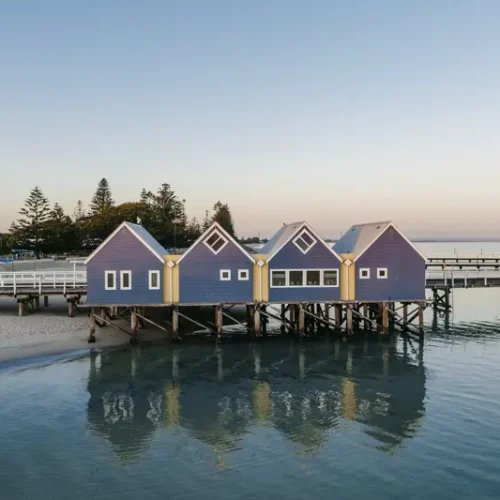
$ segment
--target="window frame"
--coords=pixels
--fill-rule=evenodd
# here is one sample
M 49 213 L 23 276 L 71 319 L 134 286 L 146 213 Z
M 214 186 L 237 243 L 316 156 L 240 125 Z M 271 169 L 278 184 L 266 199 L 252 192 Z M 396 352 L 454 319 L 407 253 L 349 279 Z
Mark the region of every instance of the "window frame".
M 158 270 L 149 270 L 149 276 L 148 280 L 149 290 L 160 290 L 161 288 L 161 272 Z M 158 277 L 158 285 L 157 287 L 153 287 L 152 284 L 152 276 L 155 275 Z
M 340 284 L 340 270 L 333 268 L 326 269 L 271 269 L 269 277 L 269 288 L 294 288 L 298 289 L 317 288 L 339 288 Z M 320 273 L 320 285 L 308 285 L 306 280 L 308 271 L 315 271 Z M 290 272 L 294 272 L 292 271 L 298 272 L 296 271 L 302 272 L 303 280 L 302 279 L 303 285 L 290 285 Z M 337 277 L 335 285 L 324 285 L 324 275 L 325 271 L 330 272 L 335 272 Z M 273 272 L 285 273 L 285 285 L 273 285 Z
M 217 229 L 216 229 L 210 233 L 210 235 L 205 238 L 204 238 L 203 242 L 208 249 L 215 255 L 218 255 L 229 242 L 228 238 L 227 238 Z M 206 242 L 215 234 L 218 235 L 220 239 L 224 241 L 223 245 L 216 251 Z
M 120 270 L 120 290 L 128 291 L 132 290 L 132 271 L 130 270 Z M 123 276 L 125 275 L 128 274 L 129 278 L 129 285 L 128 287 L 124 287 L 123 284 Z
M 294 245 L 305 255 L 306 254 L 312 249 L 317 242 L 317 239 L 306 229 L 308 228 L 304 228 L 293 240 Z M 301 238 L 304 233 L 305 233 L 310 237 L 313 242 L 306 250 L 304 250 L 298 245 L 297 240 L 301 239 Z M 306 244 L 305 240 L 303 240 Z
M 117 289 L 117 281 L 116 270 L 105 270 L 105 290 L 114 291 Z M 109 274 L 113 276 L 113 287 L 109 287 L 108 284 L 108 278 Z
M 247 269 L 238 269 L 238 281 L 249 281 L 250 277 L 250 271 Z M 242 277 L 243 272 L 245 275 L 245 277 Z
M 388 268 L 377 268 L 377 279 L 388 279 Z M 383 271 L 385 272 L 385 276 L 380 276 L 380 272 Z
M 370 273 L 371 275 L 370 268 L 359 268 L 359 279 L 364 280 L 370 279 Z M 367 276 L 363 276 L 363 271 L 367 271 Z
M 219 275 L 220 281 L 231 281 L 231 270 L 229 269 L 220 269 Z M 223 273 L 227 273 L 226 272 L 228 273 L 228 277 L 226 278 L 223 277 Z

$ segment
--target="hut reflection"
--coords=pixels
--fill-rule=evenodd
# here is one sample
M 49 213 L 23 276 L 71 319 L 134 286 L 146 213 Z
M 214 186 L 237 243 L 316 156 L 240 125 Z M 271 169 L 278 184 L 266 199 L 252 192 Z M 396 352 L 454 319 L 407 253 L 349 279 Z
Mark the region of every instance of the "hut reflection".
M 298 453 L 318 452 L 329 440 L 343 421 L 357 421 L 373 440 L 373 444 L 391 454 L 418 430 L 425 411 L 425 374 L 421 351 L 408 348 L 402 340 L 392 344 L 372 342 L 315 342 L 308 345 L 289 344 L 282 341 L 257 346 L 239 345 L 218 347 L 198 346 L 137 348 L 90 355 L 88 419 L 91 429 L 107 440 L 121 460 L 132 460 L 146 451 L 157 433 L 181 429 L 193 439 L 208 446 L 215 453 L 217 466 L 224 466 L 227 455 L 242 444 L 253 426 L 271 426 L 294 444 Z

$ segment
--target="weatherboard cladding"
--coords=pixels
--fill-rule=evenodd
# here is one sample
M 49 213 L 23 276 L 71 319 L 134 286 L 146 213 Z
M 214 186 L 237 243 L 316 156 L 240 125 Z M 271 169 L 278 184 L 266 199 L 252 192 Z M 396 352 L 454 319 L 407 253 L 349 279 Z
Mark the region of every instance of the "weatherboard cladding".
M 216 255 L 205 245 L 204 241 L 210 237 L 213 232 L 209 232 L 196 244 L 179 264 L 179 293 L 181 303 L 211 304 L 225 302 L 253 302 L 253 263 L 231 239 L 221 251 Z M 220 270 L 231 270 L 231 281 L 220 281 Z M 249 280 L 238 280 L 238 270 L 248 270 Z
M 87 303 L 92 304 L 157 304 L 163 302 L 162 281 L 162 275 L 163 265 L 153 253 L 136 238 L 127 228 L 123 227 L 94 257 L 87 265 L 87 282 L 88 290 Z M 132 271 L 132 290 L 120 290 L 120 273 L 123 269 Z M 160 270 L 160 290 L 149 290 L 149 270 Z M 116 271 L 116 290 L 105 290 L 105 271 Z
M 282 269 L 337 269 L 339 274 L 339 287 L 313 288 L 304 287 L 298 288 L 269 288 L 269 300 L 279 302 L 292 301 L 314 301 L 318 300 L 331 301 L 335 301 L 340 300 L 340 262 L 321 241 L 318 241 L 316 237 L 309 233 L 316 243 L 306 254 L 302 253 L 293 242 L 294 236 L 272 259 L 269 263 L 269 282 L 271 286 L 271 271 Z M 300 234 L 299 230 L 296 234 Z
M 356 262 L 356 300 L 394 300 L 398 301 L 409 300 L 425 300 L 425 261 L 393 227 L 389 227 L 365 252 Z M 377 268 L 388 268 L 388 279 L 377 279 Z M 359 279 L 360 268 L 370 268 L 370 279 Z

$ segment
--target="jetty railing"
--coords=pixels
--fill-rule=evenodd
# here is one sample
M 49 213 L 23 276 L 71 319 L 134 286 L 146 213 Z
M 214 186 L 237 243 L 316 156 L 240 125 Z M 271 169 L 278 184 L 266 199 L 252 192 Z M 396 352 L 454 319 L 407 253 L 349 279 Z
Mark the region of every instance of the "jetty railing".
M 31 291 L 40 293 L 45 292 L 57 292 L 65 294 L 66 290 L 85 289 L 87 284 L 87 275 L 86 271 L 43 271 L 38 272 L 0 272 L 0 292 L 12 292 L 16 294 Z

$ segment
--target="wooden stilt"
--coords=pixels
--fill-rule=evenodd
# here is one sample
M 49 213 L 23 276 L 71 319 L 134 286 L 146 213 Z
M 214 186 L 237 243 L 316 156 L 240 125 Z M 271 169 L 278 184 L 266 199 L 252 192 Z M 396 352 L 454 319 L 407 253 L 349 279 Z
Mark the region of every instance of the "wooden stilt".
M 254 317 L 254 328 L 255 332 L 259 335 L 261 334 L 261 320 L 260 309 L 258 306 L 254 306 L 253 319 Z
M 363 304 L 362 308 L 363 312 L 362 314 L 366 318 L 363 320 L 364 324 L 364 329 L 366 330 L 370 329 L 371 325 L 370 320 L 369 322 L 367 318 L 369 318 L 368 311 L 368 305 L 367 304 Z
M 296 323 L 296 306 L 294 305 L 290 305 L 289 308 L 289 319 L 291 327 L 295 330 L 296 328 L 297 330 Z
M 421 334 L 423 334 L 424 328 L 424 308 L 423 304 L 420 304 L 419 307 L 418 311 L 419 325 L 419 330 Z
M 330 317 L 330 312 L 331 304 L 326 304 L 325 302 L 324 312 L 324 316 L 325 320 L 329 321 Z
M 261 318 L 261 330 L 263 335 L 267 334 L 267 329 L 269 321 L 269 317 L 265 314 L 267 311 L 267 305 L 263 304 L 260 308 L 262 313 Z
M 305 320 L 304 307 L 302 304 L 299 306 L 298 313 L 298 330 L 300 334 L 304 334 L 305 324 Z
M 135 308 L 133 308 L 131 314 L 131 338 L 130 342 L 133 344 L 136 344 L 138 339 L 138 318 L 135 311 Z
M 25 315 L 26 304 L 25 303 L 23 299 L 19 299 L 21 300 L 18 300 L 18 315 L 21 317 Z
M 383 335 L 388 333 L 389 325 L 389 313 L 388 309 L 387 304 L 383 303 L 382 305 L 381 303 L 382 309 L 382 331 Z
M 70 299 L 68 299 L 68 316 L 70 317 L 74 317 L 76 314 L 76 307 L 74 301 Z M 103 315 L 105 319 L 104 312 L 103 314 Z
M 223 324 L 222 307 L 220 306 L 216 306 L 215 309 L 215 322 L 217 334 L 217 338 L 220 340 L 222 338 L 223 332 Z
M 340 330 L 341 326 L 342 318 L 342 305 L 337 304 L 337 305 L 334 306 L 335 310 L 335 328 L 339 330 Z
M 44 297 L 44 307 L 49 307 L 49 298 L 46 294 Z
M 37 311 L 40 309 L 40 300 L 39 296 L 35 296 L 34 298 L 33 296 L 33 308 L 36 312 Z
M 89 315 L 89 334 L 88 343 L 95 343 L 96 339 L 95 337 L 96 327 L 96 319 L 94 315 L 94 311 L 92 308 Z
M 247 314 L 247 323 L 248 327 L 253 329 L 254 327 L 254 305 L 248 305 L 246 306 Z
M 172 306 L 172 324 L 173 338 L 175 341 L 178 337 L 179 329 L 179 317 L 178 310 L 176 306 Z
M 406 328 L 406 326 L 408 323 L 408 304 L 406 303 L 404 303 L 403 308 L 403 324 Z
M 348 304 L 346 308 L 346 322 L 347 334 L 352 336 L 354 332 L 353 327 L 353 315 L 352 304 Z

